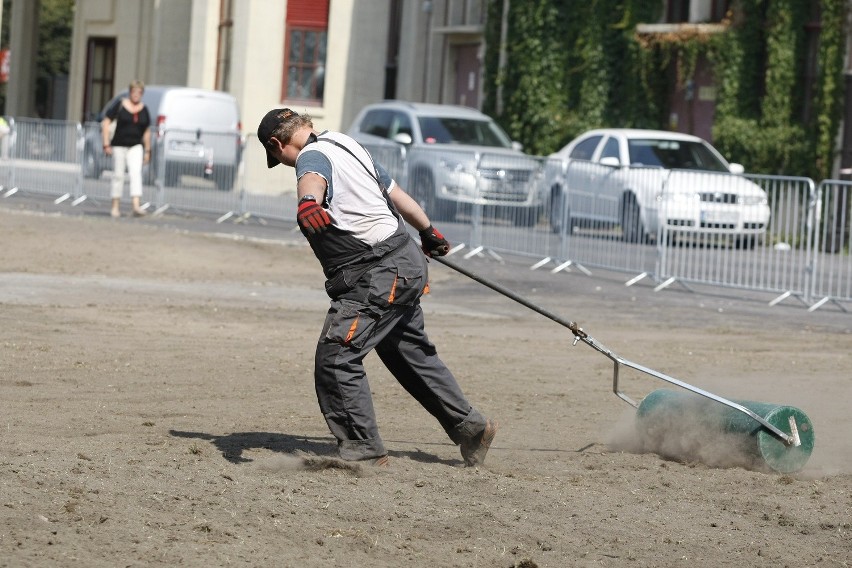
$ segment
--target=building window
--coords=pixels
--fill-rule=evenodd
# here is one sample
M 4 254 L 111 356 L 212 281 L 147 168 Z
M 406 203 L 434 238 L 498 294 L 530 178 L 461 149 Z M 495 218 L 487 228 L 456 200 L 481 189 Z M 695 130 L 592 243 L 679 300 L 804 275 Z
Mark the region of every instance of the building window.
M 690 0 L 670 0 L 668 3 L 666 19 L 667 23 L 684 23 L 690 21 Z
M 285 66 L 283 96 L 285 100 L 321 105 L 323 101 L 326 58 L 328 12 L 328 1 L 306 0 L 288 0 L 287 12 L 285 54 Z
M 730 8 L 730 0 L 713 0 L 712 7 L 711 22 L 721 22 L 726 17 L 728 12 Z
M 705 0 L 699 3 L 695 3 L 688 0 L 667 0 L 666 5 L 666 23 L 686 23 L 690 22 L 699 23 L 717 23 L 723 21 L 727 14 L 730 8 L 731 0 Z
M 231 58 L 233 31 L 232 0 L 221 0 L 220 11 L 220 20 L 218 28 L 218 42 L 216 76 L 216 81 L 215 85 L 217 90 L 226 91 L 230 91 Z
M 88 39 L 87 52 L 87 57 L 83 115 L 84 120 L 93 119 L 97 114 L 114 95 L 115 38 L 92 38 Z

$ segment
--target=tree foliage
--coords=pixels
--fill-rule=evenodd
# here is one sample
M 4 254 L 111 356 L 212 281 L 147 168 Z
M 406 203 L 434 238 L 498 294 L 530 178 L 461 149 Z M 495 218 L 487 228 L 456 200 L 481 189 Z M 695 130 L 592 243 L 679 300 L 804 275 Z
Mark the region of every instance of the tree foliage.
M 37 107 L 45 108 L 48 102 L 54 78 L 60 76 L 66 76 L 69 71 L 72 35 L 74 18 L 73 13 L 75 0 L 40 0 L 39 21 L 39 31 L 36 86 L 36 101 Z
M 591 0 L 583 3 L 546 0 L 510 1 L 508 18 L 503 19 L 504 0 L 489 0 L 488 8 L 486 71 L 486 96 L 483 109 L 496 117 L 515 139 L 521 140 L 528 152 L 543 153 L 553 151 L 587 128 L 611 124 L 644 126 L 654 123 L 645 116 L 660 111 L 646 89 L 639 88 L 641 71 L 633 64 L 640 54 L 633 37 L 635 23 L 657 18 L 658 6 L 648 7 L 649 2 L 614 0 Z M 500 46 L 505 50 L 506 64 L 500 69 Z M 504 39 L 500 34 L 501 23 L 508 22 L 508 31 Z M 498 92 L 502 92 L 503 108 L 498 108 Z
M 713 132 L 715 145 L 726 155 L 735 156 L 753 171 L 761 173 L 818 176 L 815 166 L 813 140 L 805 123 L 803 91 L 800 86 L 804 72 L 805 53 L 807 48 L 804 22 L 808 21 L 809 0 L 739 0 L 728 31 L 717 38 L 709 55 L 716 73 L 719 88 Z
M 484 110 L 495 117 L 531 153 L 550 154 L 585 129 L 608 126 L 666 128 L 673 86 L 682 86 L 693 77 L 699 59 L 706 58 L 714 71 L 717 90 L 713 133 L 714 143 L 727 155 L 737 156 L 752 172 L 829 177 L 836 153 L 835 141 L 841 118 L 846 0 L 735 0 L 724 23 L 726 30 L 716 34 L 701 33 L 689 28 L 662 34 L 636 34 L 636 24 L 659 22 L 662 3 L 639 0 L 591 0 L 582 3 L 559 0 L 489 0 L 486 36 L 486 94 Z M 815 53 L 817 76 L 811 97 L 803 87 L 809 50 Z M 817 50 L 810 47 L 806 24 L 818 17 L 821 23 Z M 508 18 L 502 19 L 504 6 L 509 6 Z M 505 37 L 501 34 L 501 23 L 507 22 Z M 500 63 L 500 45 L 506 58 Z

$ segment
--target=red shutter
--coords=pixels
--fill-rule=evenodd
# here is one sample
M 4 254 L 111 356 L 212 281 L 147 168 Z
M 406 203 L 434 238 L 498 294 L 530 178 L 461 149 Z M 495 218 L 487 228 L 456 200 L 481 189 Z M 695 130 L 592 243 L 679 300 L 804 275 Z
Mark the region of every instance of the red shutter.
M 287 7 L 286 22 L 288 26 L 303 27 L 311 27 L 326 28 L 328 23 L 329 0 L 288 0 Z

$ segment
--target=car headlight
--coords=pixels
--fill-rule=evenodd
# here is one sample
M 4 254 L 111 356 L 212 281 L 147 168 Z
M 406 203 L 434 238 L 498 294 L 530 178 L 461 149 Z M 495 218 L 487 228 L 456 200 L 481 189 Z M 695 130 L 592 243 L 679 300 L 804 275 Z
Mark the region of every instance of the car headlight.
M 464 173 L 472 175 L 476 173 L 470 164 L 450 159 L 442 158 L 439 162 L 440 167 L 452 173 Z
M 737 201 L 738 204 L 746 206 L 764 205 L 768 205 L 768 198 L 764 195 L 750 195 L 748 196 L 738 196 Z

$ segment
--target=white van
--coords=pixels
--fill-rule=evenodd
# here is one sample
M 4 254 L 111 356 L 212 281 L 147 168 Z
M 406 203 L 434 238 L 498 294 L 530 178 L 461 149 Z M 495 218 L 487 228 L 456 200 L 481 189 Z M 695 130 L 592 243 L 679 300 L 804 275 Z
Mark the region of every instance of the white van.
M 152 161 L 143 176 L 149 184 L 161 174 L 166 187 L 180 185 L 186 176 L 213 180 L 219 189 L 228 190 L 233 188 L 241 156 L 242 143 L 240 113 L 236 99 L 228 93 L 187 87 L 150 85 L 145 87 L 143 98 L 152 120 Z M 84 166 L 85 177 L 98 178 L 104 170 L 111 169 L 111 159 L 103 154 L 99 124 L 90 126 L 87 130 Z M 99 123 L 110 106 L 119 98 L 128 96 L 124 90 L 108 103 L 95 119 Z

